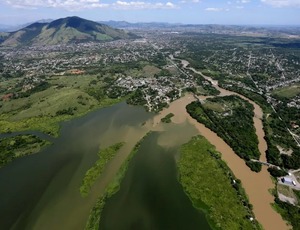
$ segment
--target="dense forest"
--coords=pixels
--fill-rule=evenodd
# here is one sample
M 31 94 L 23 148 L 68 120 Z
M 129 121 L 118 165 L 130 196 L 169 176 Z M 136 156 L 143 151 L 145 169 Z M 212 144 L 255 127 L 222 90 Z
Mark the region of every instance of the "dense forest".
M 202 105 L 200 102 L 193 102 L 187 106 L 188 113 L 199 122 L 204 124 L 207 127 L 218 134 L 225 142 L 231 146 L 235 153 L 248 162 L 247 165 L 254 171 L 260 171 L 261 167 L 259 164 L 250 161 L 250 159 L 259 159 L 260 153 L 258 149 L 258 141 L 253 124 L 253 118 L 254 114 L 253 110 L 253 106 L 244 100 L 237 96 L 227 96 L 221 97 L 207 99 Z M 220 109 L 215 107 L 219 105 L 226 105 Z M 214 108 L 212 105 L 214 102 Z
M 284 103 L 280 103 L 276 109 L 276 113 L 268 103 L 264 96 L 254 92 L 240 88 L 236 87 L 230 87 L 227 85 L 225 80 L 218 81 L 223 88 L 239 93 L 252 100 L 255 102 L 262 108 L 265 115 L 263 121 L 266 143 L 267 141 L 268 148 L 266 152 L 267 161 L 272 164 L 278 165 L 287 169 L 296 169 L 300 167 L 300 150 L 295 141 L 288 131 L 287 129 L 290 125 L 291 121 L 300 121 L 300 114 L 298 109 L 289 107 Z M 288 149 L 292 151 L 292 154 L 290 155 L 281 154 L 278 148 L 279 146 L 286 150 Z

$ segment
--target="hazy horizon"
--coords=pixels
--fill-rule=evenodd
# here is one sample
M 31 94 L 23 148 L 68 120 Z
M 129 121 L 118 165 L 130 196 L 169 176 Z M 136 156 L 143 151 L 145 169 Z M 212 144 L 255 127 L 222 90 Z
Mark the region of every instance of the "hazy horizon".
M 132 21 L 113 19 L 104 20 L 96 19 L 91 19 L 76 15 L 66 15 L 68 16 L 64 16 L 56 18 L 43 18 L 37 19 L 33 21 L 23 22 L 12 24 L 8 24 L 2 23 L 0 20 L 0 26 L 6 26 L 10 27 L 19 26 L 23 26 L 27 24 L 38 22 L 47 21 L 52 21 L 67 17 L 78 17 L 89 20 L 97 22 L 107 22 L 111 21 L 116 22 L 125 22 L 134 24 L 135 23 L 163 23 L 173 25 L 210 25 L 231 26 L 243 26 L 272 27 L 300 27 L 300 23 L 298 24 L 250 24 L 252 23 L 246 24 L 238 24 L 214 23 L 190 23 L 176 22 L 156 21 Z
M 102 0 L 64 0 L 28 0 L 24 1 L 20 0 L 0 0 L 0 24 L 7 25 L 18 25 L 33 22 L 42 19 L 56 19 L 71 16 L 76 16 L 95 21 L 105 21 L 112 20 L 116 21 L 139 22 L 160 22 L 190 24 L 210 24 L 235 25 L 300 25 L 300 0 L 237 0 L 233 1 L 201 0 L 148 0 L 142 1 Z

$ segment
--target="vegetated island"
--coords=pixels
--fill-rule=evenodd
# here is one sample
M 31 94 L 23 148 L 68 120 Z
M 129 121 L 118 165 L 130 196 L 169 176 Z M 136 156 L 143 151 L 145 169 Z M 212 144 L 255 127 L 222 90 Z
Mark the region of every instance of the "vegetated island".
M 189 114 L 195 119 L 216 133 L 233 149 L 235 153 L 245 160 L 247 165 L 254 171 L 259 172 L 261 169 L 261 164 L 256 162 L 252 162 L 251 159 L 259 159 L 260 153 L 258 147 L 258 139 L 256 135 L 253 119 L 254 114 L 252 105 L 243 99 L 234 95 L 229 96 L 210 98 L 202 102 L 193 102 L 186 107 Z
M 179 176 L 179 180 L 188 196 L 192 202 L 194 207 L 205 211 L 212 229 L 262 229 L 258 222 L 255 219 L 252 210 L 252 206 L 249 202 L 245 192 L 241 184 L 240 180 L 236 179 L 234 175 L 224 161 L 221 160 L 220 154 L 216 151 L 214 146 L 209 143 L 203 136 L 197 136 L 192 138 L 189 142 L 183 145 L 180 150 L 180 158 L 178 164 Z
M 119 150 L 119 149 L 125 144 L 121 142 L 110 146 L 109 147 L 102 150 L 100 150 L 98 154 L 99 158 L 96 162 L 86 173 L 82 182 L 82 184 L 80 187 L 80 192 L 83 197 L 89 196 L 88 195 L 97 178 L 99 178 L 103 172 L 108 162 L 113 159 Z
M 122 164 L 120 168 L 112 182 L 108 185 L 103 195 L 98 198 L 93 208 L 91 209 L 89 217 L 86 225 L 85 230 L 94 230 L 99 228 L 99 224 L 101 219 L 101 214 L 107 199 L 108 199 L 118 192 L 120 188 L 120 184 L 125 175 L 131 160 L 135 155 L 137 153 L 140 146 L 143 141 L 151 132 L 150 130 L 141 140 L 139 140 L 130 153 L 126 159 Z
M 296 118 L 300 114 L 296 112 L 294 108 L 287 107 L 286 105 L 281 105 L 276 113 L 268 103 L 265 97 L 251 91 L 236 87 L 229 87 L 224 84 L 222 87 L 241 94 L 249 98 L 259 105 L 263 110 L 264 114 L 263 123 L 265 133 L 265 137 L 268 147 L 266 153 L 267 161 L 272 164 L 279 166 L 281 170 L 276 167 L 269 167 L 268 170 L 277 182 L 279 177 L 287 175 L 287 169 L 295 169 L 299 167 L 300 158 L 299 155 L 299 147 L 296 146 L 295 141 L 286 128 L 286 124 L 289 124 L 289 120 L 300 120 Z M 275 203 L 273 205 L 277 212 L 296 229 L 300 229 L 300 207 L 281 200 L 280 201 L 279 194 L 295 199 L 300 203 L 300 194 L 298 197 L 297 195 L 299 191 L 293 189 L 287 186 L 280 185 L 276 182 L 276 189 L 274 189 Z M 278 147 L 280 147 L 286 151 L 288 150 L 293 153 L 290 155 L 281 153 Z
M 263 111 L 264 115 L 263 120 L 263 124 L 265 135 L 265 139 L 269 148 L 266 152 L 267 162 L 282 167 L 286 169 L 298 169 L 300 164 L 300 150 L 292 135 L 291 135 L 287 129 L 288 125 L 293 124 L 295 125 L 295 121 L 299 121 L 299 113 L 296 108 L 290 107 L 283 103 L 279 103 L 276 113 L 268 102 L 265 96 L 245 89 L 232 86 L 228 86 L 228 83 L 222 80 L 220 85 L 224 88 L 238 93 L 248 98 L 253 101 L 261 107 Z M 284 154 L 287 152 L 291 152 L 291 154 Z M 282 148 L 282 151 L 278 150 Z
M 0 168 L 4 166 L 12 161 L 17 158 L 37 153 L 43 148 L 48 145 L 50 145 L 50 142 L 42 139 L 34 135 L 16 135 L 18 136 L 4 138 L 0 139 Z
M 171 123 L 172 122 L 171 118 L 175 115 L 172 113 L 170 113 L 168 114 L 160 120 L 162 121 L 160 122 L 167 123 Z
M 299 100 L 300 96 L 299 77 L 299 62 L 295 62 L 295 53 L 299 54 L 299 39 L 293 40 L 286 38 L 275 38 L 271 40 L 267 37 L 260 37 L 252 38 L 243 36 L 219 35 L 212 38 L 211 35 L 194 35 L 190 36 L 185 47 L 185 51 L 180 53 L 179 57 L 189 61 L 191 67 L 199 70 L 204 74 L 218 81 L 220 87 L 243 95 L 258 104 L 263 110 L 264 116 L 263 121 L 265 137 L 268 147 L 266 152 L 267 162 L 280 167 L 281 171 L 276 167 L 267 169 L 276 180 L 280 177 L 285 175 L 289 169 L 299 169 L 300 163 L 300 150 L 299 145 L 300 125 Z M 280 199 L 279 193 L 283 194 L 279 186 L 274 192 L 276 208 L 283 218 L 291 223 L 294 229 L 300 229 L 299 222 L 300 214 L 299 200 L 298 204 L 293 205 Z M 294 194 L 290 192 L 285 194 L 288 198 L 295 199 Z M 247 39 L 247 47 L 242 45 Z

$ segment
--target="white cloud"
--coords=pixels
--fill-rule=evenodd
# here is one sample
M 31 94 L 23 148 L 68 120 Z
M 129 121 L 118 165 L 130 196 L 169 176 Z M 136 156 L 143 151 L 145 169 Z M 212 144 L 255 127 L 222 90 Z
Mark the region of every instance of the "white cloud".
M 261 0 L 261 2 L 266 3 L 264 4 L 270 5 L 274 7 L 300 7 L 300 0 Z
M 62 8 L 71 11 L 75 11 L 87 9 L 106 8 L 110 7 L 116 9 L 128 9 L 126 10 L 135 9 L 173 9 L 178 8 L 174 3 L 170 2 L 165 3 L 157 2 L 157 3 L 138 1 L 134 1 L 126 2 L 128 1 L 119 0 L 114 3 L 109 4 L 101 3 L 100 0 L 5 0 L 5 2 L 13 7 L 17 8 L 36 9 L 40 7 L 58 8 Z M 199 0 L 192 0 L 197 1 Z
M 222 8 L 217 8 L 209 7 L 211 8 L 206 8 L 205 11 L 209 11 L 216 12 L 224 11 L 224 9 Z
M 118 2 L 113 3 L 113 8 L 118 9 L 129 10 L 148 9 L 173 9 L 178 8 L 176 5 L 170 2 L 165 3 L 157 2 L 159 3 L 154 3 L 138 1 L 134 1 L 128 2 L 119 0 Z
M 166 5 L 167 7 L 174 8 L 175 6 L 173 3 L 169 2 L 167 2 Z
M 252 1 L 250 0 L 237 0 L 236 3 L 239 4 L 244 4 L 249 3 Z
M 183 4 L 192 3 L 199 3 L 202 1 L 200 0 L 182 0 L 179 2 Z
M 20 8 L 36 9 L 39 7 L 60 8 L 66 9 L 71 11 L 83 9 L 100 8 L 106 7 L 110 6 L 107 4 L 103 4 L 98 0 L 47 0 L 6 0 L 5 2 L 13 7 Z

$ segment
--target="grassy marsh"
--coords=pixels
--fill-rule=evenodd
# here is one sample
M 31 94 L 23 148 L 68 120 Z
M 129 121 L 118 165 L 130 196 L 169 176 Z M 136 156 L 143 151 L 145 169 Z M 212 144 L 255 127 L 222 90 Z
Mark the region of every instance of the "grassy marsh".
M 251 209 L 253 207 L 249 203 L 246 195 L 239 180 L 235 178 L 235 177 L 228 167 L 225 162 L 221 160 L 220 155 L 210 143 L 203 136 L 197 136 L 192 138 L 192 140 L 182 146 L 180 151 L 181 155 L 178 163 L 179 179 L 185 191 L 196 208 L 205 210 L 213 228 L 218 229 L 261 229 L 261 228 L 256 220 L 251 221 L 250 218 L 255 216 L 254 215 Z

